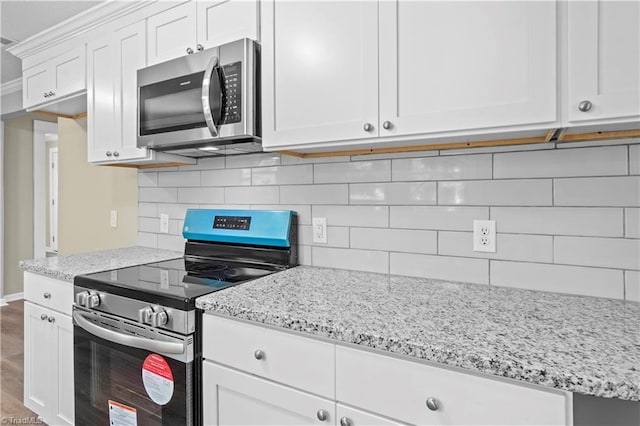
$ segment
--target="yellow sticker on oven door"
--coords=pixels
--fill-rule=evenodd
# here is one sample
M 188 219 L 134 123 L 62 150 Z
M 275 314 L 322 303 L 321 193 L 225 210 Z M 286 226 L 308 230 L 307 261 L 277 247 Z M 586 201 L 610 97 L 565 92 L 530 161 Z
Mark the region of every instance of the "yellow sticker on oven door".
M 162 356 L 155 354 L 150 354 L 145 360 L 142 367 L 142 378 L 145 389 L 150 398 L 158 405 L 165 405 L 171 400 L 174 390 L 174 381 L 172 372 L 170 367 L 166 361 Z

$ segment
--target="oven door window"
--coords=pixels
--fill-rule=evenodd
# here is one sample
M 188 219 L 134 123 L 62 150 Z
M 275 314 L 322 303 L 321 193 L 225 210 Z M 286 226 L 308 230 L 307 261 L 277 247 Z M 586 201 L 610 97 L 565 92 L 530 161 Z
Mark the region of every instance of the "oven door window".
M 196 73 L 139 87 L 139 115 L 140 123 L 139 130 L 141 136 L 196 128 L 207 127 L 202 105 L 202 85 L 204 72 Z
M 143 363 L 152 352 L 123 346 L 97 337 L 74 325 L 75 421 L 77 425 L 106 426 L 110 425 L 110 410 L 125 410 L 130 414 L 135 412 L 136 426 L 179 425 L 193 425 L 193 384 L 191 379 L 193 372 L 193 363 L 185 363 L 163 356 L 170 369 L 173 377 L 173 391 L 167 403 L 162 406 L 154 402 L 145 388 L 142 373 Z M 111 420 L 120 418 L 126 425 L 127 415 L 113 412 L 111 416 Z

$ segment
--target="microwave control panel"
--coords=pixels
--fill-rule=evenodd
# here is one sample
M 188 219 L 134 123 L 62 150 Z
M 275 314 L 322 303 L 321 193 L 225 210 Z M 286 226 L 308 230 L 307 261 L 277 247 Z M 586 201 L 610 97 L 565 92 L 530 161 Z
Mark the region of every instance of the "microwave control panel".
M 242 93 L 241 80 L 242 82 L 241 76 L 242 62 L 234 62 L 236 63 L 227 64 L 222 66 L 222 73 L 223 77 L 224 93 L 222 109 L 222 113 L 223 117 L 222 124 L 228 124 L 241 122 L 241 97 Z

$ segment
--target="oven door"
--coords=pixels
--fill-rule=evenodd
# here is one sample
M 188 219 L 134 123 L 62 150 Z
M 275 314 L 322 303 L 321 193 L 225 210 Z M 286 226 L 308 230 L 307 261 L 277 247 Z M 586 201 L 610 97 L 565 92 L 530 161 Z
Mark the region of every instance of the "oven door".
M 149 328 L 106 314 L 74 307 L 73 315 L 74 323 L 75 422 L 79 425 L 108 426 L 194 425 L 195 404 L 198 397 L 194 381 L 195 362 L 193 358 L 193 336 L 186 337 Z

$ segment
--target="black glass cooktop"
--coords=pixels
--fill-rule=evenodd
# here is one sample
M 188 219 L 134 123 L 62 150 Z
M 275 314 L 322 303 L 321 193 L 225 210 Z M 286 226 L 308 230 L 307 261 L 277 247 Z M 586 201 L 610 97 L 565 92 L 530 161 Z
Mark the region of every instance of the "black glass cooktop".
M 73 285 L 119 295 L 179 309 L 193 309 L 195 305 L 195 298 L 276 272 L 275 269 L 226 261 L 222 262 L 208 260 L 204 261 L 192 258 L 182 258 L 171 260 L 77 276 Z

